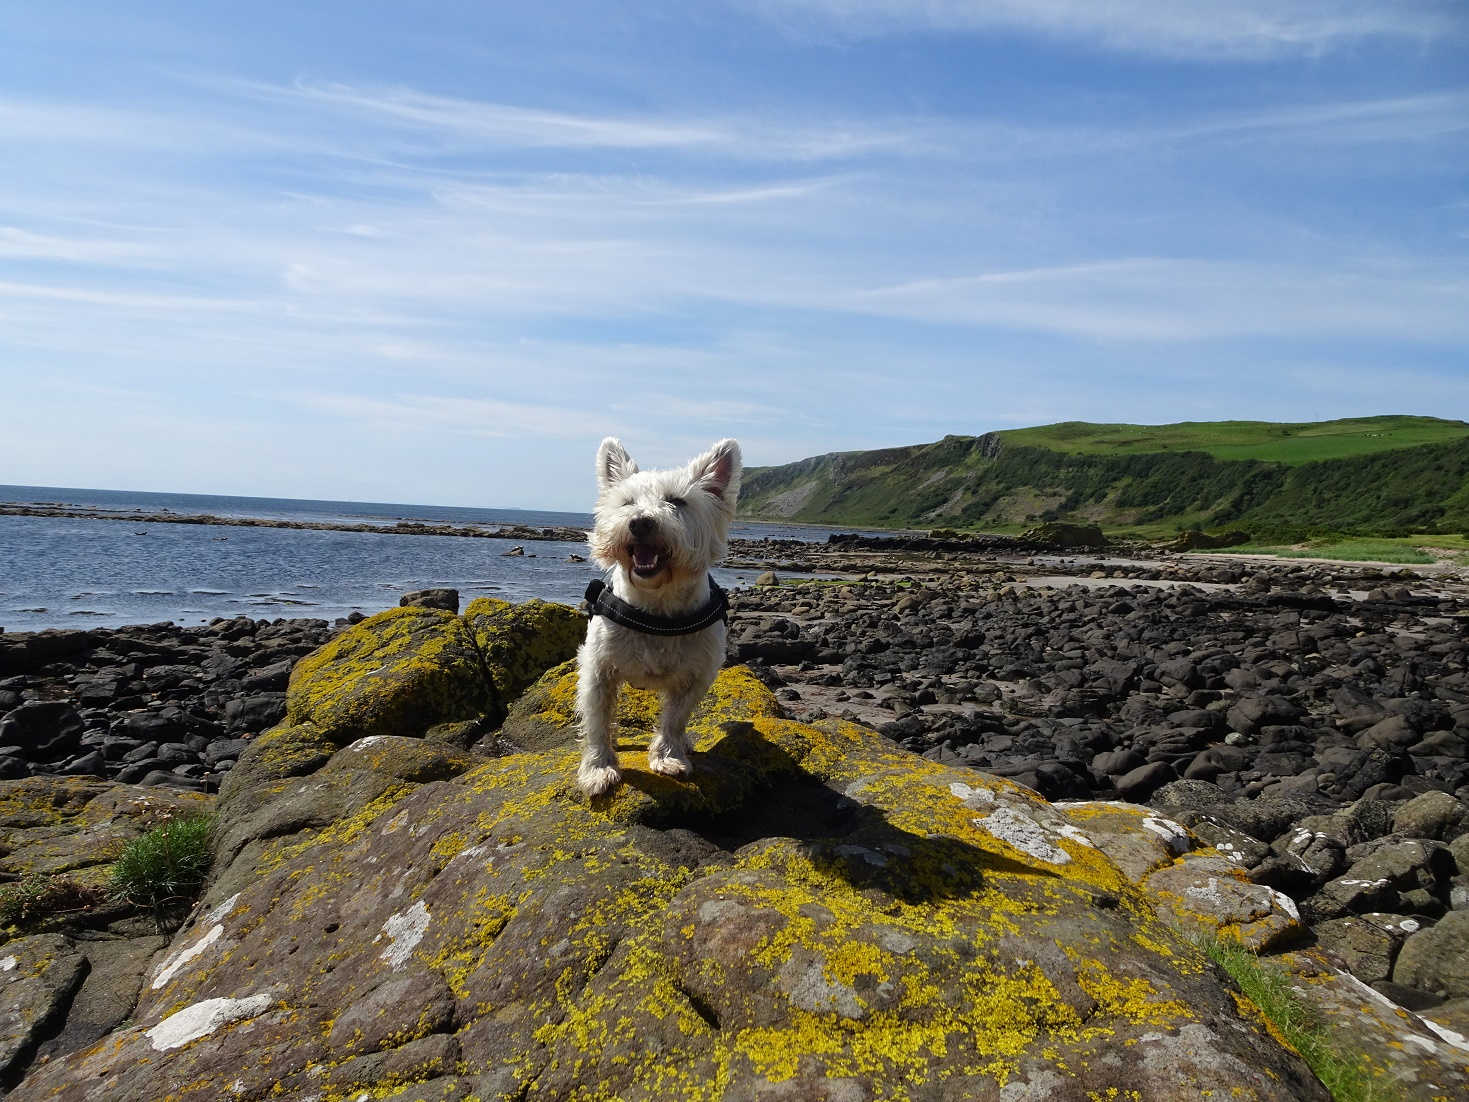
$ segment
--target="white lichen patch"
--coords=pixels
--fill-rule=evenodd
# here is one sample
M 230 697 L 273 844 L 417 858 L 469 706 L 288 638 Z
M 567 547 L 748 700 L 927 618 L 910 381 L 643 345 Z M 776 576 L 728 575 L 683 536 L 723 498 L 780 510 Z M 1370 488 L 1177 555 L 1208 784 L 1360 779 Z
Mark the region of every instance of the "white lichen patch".
M 993 805 L 996 798 L 993 792 L 985 788 L 975 788 L 962 782 L 951 782 L 948 786 L 949 793 L 962 801 L 966 807 L 977 809 L 982 806 Z
M 1299 921 L 1300 915 L 1296 903 L 1290 897 L 1279 891 L 1267 886 L 1266 890 L 1276 908 L 1288 915 L 1291 919 Z
M 255 1017 L 270 1007 L 273 1001 L 270 995 L 264 993 L 239 999 L 227 998 L 212 998 L 185 1008 L 171 1015 L 146 1033 L 153 1049 L 160 1052 L 180 1047 L 207 1035 L 232 1022 Z
M 1271 889 L 1255 885 L 1244 885 L 1232 879 L 1209 876 L 1201 883 L 1196 883 L 1185 888 L 1182 894 L 1200 913 L 1238 921 L 1259 921 L 1275 911 L 1278 902 L 1273 898 L 1281 894 Z M 1295 910 L 1293 903 L 1290 910 Z
M 9 955 L 0 960 L 0 972 L 9 972 L 14 970 L 18 964 L 18 958 L 13 955 Z
M 1446 1043 L 1469 1053 L 1469 1037 L 1427 1018 L 1422 1018 L 1424 1024 Z
M 1232 843 L 1226 841 L 1215 844 L 1214 848 L 1226 857 L 1237 864 L 1243 865 L 1248 863 L 1240 850 Z
M 1055 845 L 1043 827 L 1032 819 L 1002 804 L 990 815 L 972 820 L 972 824 L 980 828 L 1019 851 L 1046 863 L 1059 865 L 1068 863 L 1071 857 L 1065 850 Z
M 209 947 L 224 934 L 223 926 L 216 924 L 192 945 L 182 950 L 163 965 L 151 984 L 152 990 L 159 990 L 169 982 L 181 969 L 204 953 Z
M 1065 824 L 1056 828 L 1058 834 L 1089 848 L 1096 848 L 1095 844 L 1082 828 L 1072 824 Z
M 1156 816 L 1146 816 L 1143 821 L 1142 826 L 1162 839 L 1170 852 L 1176 856 L 1186 852 L 1191 848 L 1189 835 L 1186 829 L 1174 821 Z
M 379 955 L 395 969 L 401 968 L 409 959 L 413 950 L 423 938 L 429 925 L 431 917 L 426 905 L 420 900 L 405 911 L 394 914 L 384 922 L 381 933 L 374 939 L 375 944 L 386 934 L 390 943 Z
M 359 753 L 367 750 L 376 745 L 388 741 L 387 736 L 377 735 L 361 738 L 348 745 L 345 749 L 350 752 Z
M 235 893 L 207 915 L 206 922 L 213 924 L 219 923 L 233 910 L 239 899 L 241 893 Z

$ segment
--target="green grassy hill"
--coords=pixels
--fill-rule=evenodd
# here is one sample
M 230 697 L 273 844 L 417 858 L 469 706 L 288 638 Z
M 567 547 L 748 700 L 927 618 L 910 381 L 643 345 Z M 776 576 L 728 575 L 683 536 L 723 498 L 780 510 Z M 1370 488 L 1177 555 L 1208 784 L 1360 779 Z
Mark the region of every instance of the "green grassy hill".
M 1296 465 L 1315 461 L 1348 458 L 1428 444 L 1447 443 L 1469 437 L 1469 424 L 1426 417 L 1383 416 L 1310 423 L 1278 423 L 1254 421 L 1188 422 L 1155 426 L 1070 422 L 995 433 L 1010 447 L 1037 447 L 1069 454 L 1107 455 L 1142 454 L 1170 451 L 1199 451 L 1220 459 L 1241 460 L 1252 459 Z
M 1420 417 L 1388 416 L 1316 423 L 1212 422 L 1151 426 L 1069 423 L 968 437 L 950 436 L 936 443 L 866 452 L 834 453 L 776 467 L 749 469 L 745 476 L 740 512 L 748 517 L 870 526 L 1014 529 L 1047 520 L 1065 520 L 1161 536 L 1185 527 L 1243 527 L 1261 538 L 1297 538 L 1331 532 L 1366 535 L 1469 531 L 1469 423 Z

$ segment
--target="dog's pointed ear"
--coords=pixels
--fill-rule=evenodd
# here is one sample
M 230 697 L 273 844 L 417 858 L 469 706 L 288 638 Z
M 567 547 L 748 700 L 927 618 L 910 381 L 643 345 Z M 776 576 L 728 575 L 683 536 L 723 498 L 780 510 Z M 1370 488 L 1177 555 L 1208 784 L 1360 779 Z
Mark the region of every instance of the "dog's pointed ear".
M 639 468 L 619 441 L 612 437 L 607 437 L 600 444 L 596 460 L 596 468 L 599 490 L 604 491 L 626 478 L 638 472 Z
M 739 493 L 742 468 L 742 456 L 739 444 L 734 439 L 724 439 L 689 464 L 690 475 L 699 487 L 724 501 L 729 508 L 733 509 Z

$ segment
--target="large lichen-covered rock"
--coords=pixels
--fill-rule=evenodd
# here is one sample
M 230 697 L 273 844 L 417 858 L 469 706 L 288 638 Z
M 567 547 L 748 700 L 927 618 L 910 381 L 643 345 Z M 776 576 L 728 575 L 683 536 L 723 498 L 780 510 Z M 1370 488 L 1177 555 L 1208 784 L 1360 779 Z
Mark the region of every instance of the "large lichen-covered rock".
M 584 616 L 568 606 L 535 600 L 514 604 L 490 598 L 478 598 L 465 609 L 464 618 L 482 655 L 490 680 L 500 701 L 507 705 L 538 679 L 545 670 L 571 658 L 585 637 L 587 622 Z
M 422 735 L 427 731 L 469 721 L 499 722 L 511 702 L 546 669 L 572 657 L 585 634 L 586 618 L 568 606 L 534 600 L 517 605 L 482 597 L 471 603 L 461 618 L 444 609 L 415 606 L 394 608 L 362 621 L 299 662 L 292 672 L 287 694 L 287 729 L 310 724 L 323 739 L 336 747 L 365 736 Z
M 221 827 L 247 837 L 149 977 L 131 1024 L 91 1048 L 35 1069 L 11 1100 L 236 1099 L 689 1099 L 1045 1099 L 1218 1097 L 1321 1100 L 1325 1091 L 1191 948 L 1174 936 L 1137 887 L 1062 813 L 1013 783 L 919 759 L 853 723 L 791 723 L 747 670 L 724 670 L 693 724 L 696 772 L 686 783 L 648 772 L 644 758 L 654 708 L 630 694 L 618 745 L 626 784 L 591 803 L 578 792 L 568 724 L 576 670 L 562 666 L 541 679 L 506 728 L 531 731 L 547 748 L 473 763 L 440 746 L 405 758 L 399 742 L 352 742 L 310 774 L 267 783 L 328 789 L 375 774 L 330 822 L 282 831 L 280 820 L 244 827 L 266 804 L 224 813 Z
M 465 622 L 446 610 L 410 606 L 391 609 L 360 622 L 296 664 L 287 689 L 287 720 L 292 725 L 310 722 L 327 738 L 340 745 L 365 736 L 417 734 L 434 724 L 472 718 L 492 709 L 496 701 L 481 655 Z

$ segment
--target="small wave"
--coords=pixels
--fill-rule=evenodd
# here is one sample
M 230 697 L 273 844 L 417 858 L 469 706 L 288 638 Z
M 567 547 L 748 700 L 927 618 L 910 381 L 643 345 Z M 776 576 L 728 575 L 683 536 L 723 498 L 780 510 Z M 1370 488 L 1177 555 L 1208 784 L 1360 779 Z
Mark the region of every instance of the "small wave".
M 44 613 L 50 610 L 45 607 L 31 607 L 27 608 L 21 608 L 13 609 L 10 611 L 21 613 Z
M 170 590 L 152 589 L 139 589 L 131 591 L 132 595 L 141 596 L 170 596 L 175 595 L 175 591 Z
M 309 583 L 296 583 L 294 588 L 303 589 L 312 589 L 312 590 L 320 588 L 320 585 Z
M 202 588 L 188 589 L 188 593 L 192 595 L 197 595 L 220 596 L 228 595 L 231 591 L 225 590 Z
M 114 615 L 111 612 L 85 609 L 70 610 L 67 615 L 76 616 L 105 616 Z

